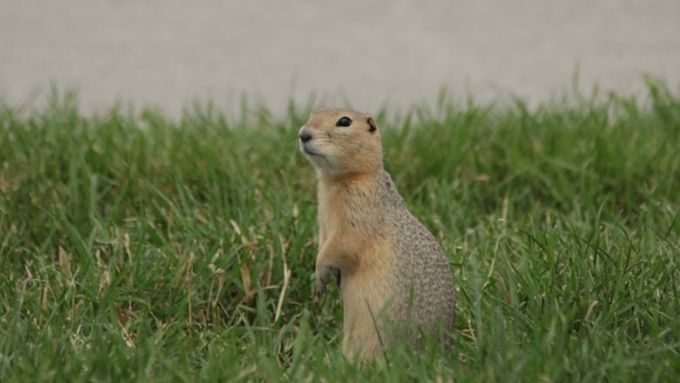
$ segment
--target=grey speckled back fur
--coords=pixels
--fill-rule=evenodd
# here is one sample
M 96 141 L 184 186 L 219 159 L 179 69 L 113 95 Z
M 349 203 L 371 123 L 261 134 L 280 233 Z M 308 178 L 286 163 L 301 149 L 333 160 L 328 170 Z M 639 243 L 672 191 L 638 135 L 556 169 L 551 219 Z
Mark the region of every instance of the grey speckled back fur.
M 409 334 L 414 330 L 414 324 L 431 333 L 440 325 L 445 330 L 453 328 L 454 314 L 454 297 L 453 274 L 441 247 L 431 232 L 411 214 L 397 190 L 392 177 L 383 169 L 378 176 L 379 200 L 381 214 L 391 215 L 380 220 L 386 223 L 385 233 L 391 240 L 396 260 L 394 280 L 396 284 L 392 302 L 391 319 L 396 324 L 409 323 Z

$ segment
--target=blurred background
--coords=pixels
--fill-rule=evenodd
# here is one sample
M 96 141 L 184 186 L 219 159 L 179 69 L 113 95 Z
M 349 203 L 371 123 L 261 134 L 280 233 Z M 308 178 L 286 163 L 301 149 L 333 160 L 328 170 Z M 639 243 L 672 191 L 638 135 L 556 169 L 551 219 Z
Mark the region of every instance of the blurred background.
M 193 101 L 211 99 L 224 111 L 238 108 L 242 94 L 277 111 L 283 111 L 290 99 L 305 102 L 314 94 L 322 105 L 350 104 L 356 109 L 374 111 L 382 105 L 399 108 L 433 100 L 444 86 L 453 97 L 473 96 L 481 101 L 517 94 L 533 105 L 577 86 L 586 93 L 597 87 L 631 93 L 644 91 L 643 73 L 665 80 L 674 88 L 680 81 L 680 0 L 579 0 L 561 1 L 525 0 L 485 2 L 471 0 L 401 1 L 391 0 L 331 2 L 309 1 L 283 1 L 59 0 L 0 0 L 0 99 L 13 105 L 27 101 L 40 102 L 53 83 L 60 89 L 77 88 L 83 109 L 88 112 L 104 111 L 117 101 L 136 106 L 153 106 L 176 116 Z

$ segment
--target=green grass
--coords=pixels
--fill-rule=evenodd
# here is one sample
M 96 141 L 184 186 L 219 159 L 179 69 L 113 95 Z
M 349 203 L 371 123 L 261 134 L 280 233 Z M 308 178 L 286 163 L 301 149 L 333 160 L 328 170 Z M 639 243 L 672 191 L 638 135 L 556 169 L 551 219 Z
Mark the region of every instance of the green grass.
M 309 110 L 292 106 L 284 117 L 275 117 L 262 108 L 226 117 L 208 105 L 196 107 L 176 122 L 148 109 L 137 114 L 118 109 L 97 117 L 84 117 L 72 96 L 56 97 L 44 108 L 0 108 L 0 381 L 282 381 L 402 381 L 452 379 L 459 381 L 678 381 L 680 372 L 680 97 L 661 84 L 651 83 L 646 101 L 614 94 L 594 99 L 576 97 L 530 110 L 520 101 L 506 108 L 454 103 L 443 97 L 437 104 L 403 113 L 381 112 L 377 118 L 383 128 L 386 165 L 411 209 L 441 241 L 454 270 L 458 291 L 454 354 L 396 349 L 387 363 L 358 367 L 340 353 L 341 304 L 335 287 L 322 302 L 312 299 L 315 248 L 315 177 L 312 168 L 297 150 L 296 135 Z

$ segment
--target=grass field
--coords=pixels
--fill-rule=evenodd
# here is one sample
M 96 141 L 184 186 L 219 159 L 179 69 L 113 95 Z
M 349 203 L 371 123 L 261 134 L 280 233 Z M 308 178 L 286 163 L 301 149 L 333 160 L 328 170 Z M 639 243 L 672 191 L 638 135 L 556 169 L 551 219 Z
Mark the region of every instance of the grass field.
M 653 82 L 642 105 L 631 96 L 609 95 L 595 99 L 573 96 L 568 101 L 528 110 L 521 101 L 505 108 L 452 102 L 443 97 L 437 104 L 400 114 L 384 111 L 377 116 L 383 128 L 386 165 L 412 211 L 439 237 L 453 268 L 458 289 L 456 330 L 451 334 L 456 350 L 451 355 L 395 349 L 387 363 L 358 366 L 344 359 L 340 351 L 341 308 L 337 287 L 322 301 L 312 299 L 315 244 L 315 177 L 311 166 L 297 150 L 296 131 L 307 118 L 308 108 L 291 106 L 288 115 L 276 119 L 262 107 L 225 117 L 208 105 L 197 107 L 176 122 L 150 110 L 133 113 L 118 109 L 97 117 L 83 117 L 71 96 L 54 97 L 47 107 L 22 109 L 3 107 L 0 111 L 0 381 L 318 381 L 405 381 L 424 380 L 549 382 L 554 381 L 677 381 L 680 377 L 680 96 Z

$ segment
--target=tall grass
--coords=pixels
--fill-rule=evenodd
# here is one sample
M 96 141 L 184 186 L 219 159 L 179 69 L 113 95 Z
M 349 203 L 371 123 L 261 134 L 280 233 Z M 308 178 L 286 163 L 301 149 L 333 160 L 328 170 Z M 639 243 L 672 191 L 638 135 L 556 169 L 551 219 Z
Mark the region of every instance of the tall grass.
M 454 270 L 458 292 L 455 352 L 448 354 L 396 349 L 388 364 L 356 365 L 340 353 L 341 306 L 336 288 L 323 300 L 312 299 L 315 254 L 315 181 L 313 169 L 297 151 L 296 134 L 309 110 L 292 105 L 285 117 L 273 117 L 265 108 L 226 117 L 209 105 L 198 107 L 175 121 L 149 109 L 135 114 L 119 108 L 93 118 L 82 115 L 73 96 L 54 97 L 46 108 L 0 108 L 0 381 L 229 381 L 252 380 L 402 381 L 448 379 L 467 381 L 675 381 L 680 375 L 680 97 L 658 83 L 650 83 L 650 97 L 641 103 L 636 98 L 612 94 L 604 99 L 547 105 L 530 110 L 520 101 L 502 108 L 443 100 L 431 107 L 416 107 L 403 114 L 382 111 L 377 118 L 383 129 L 386 165 L 411 209 L 441 241 Z

